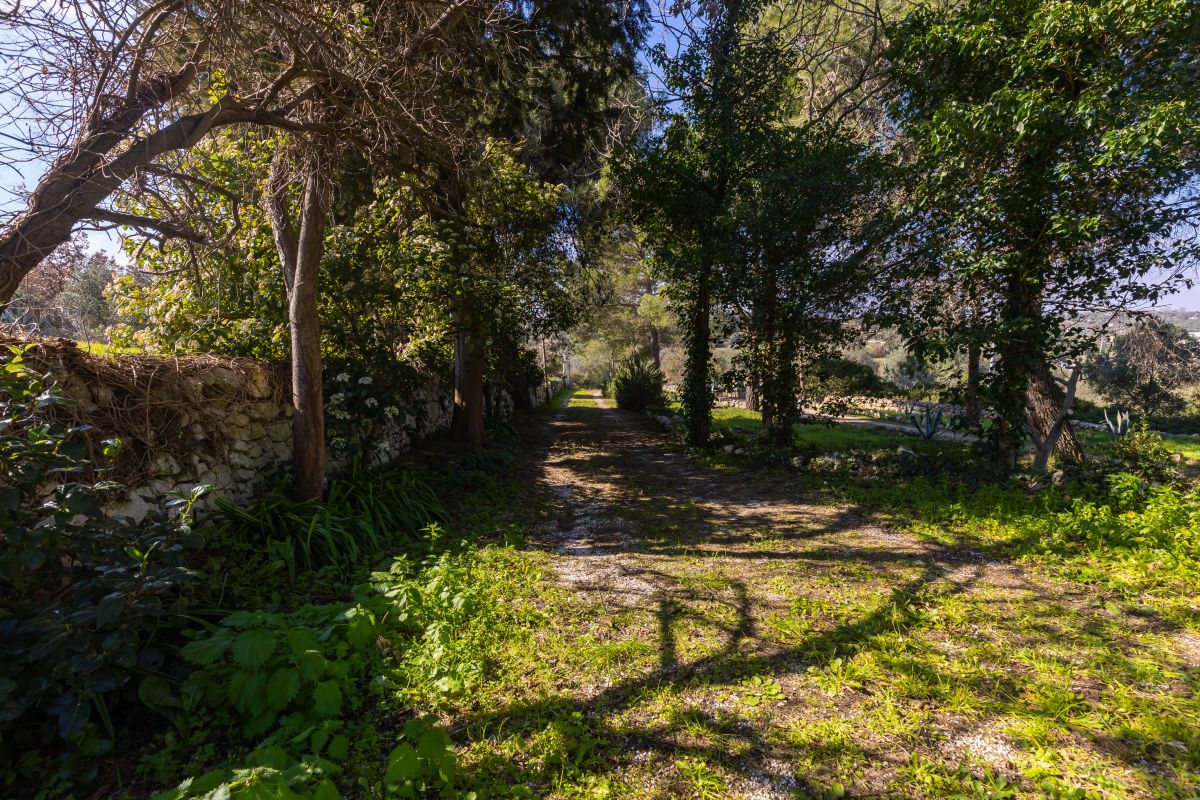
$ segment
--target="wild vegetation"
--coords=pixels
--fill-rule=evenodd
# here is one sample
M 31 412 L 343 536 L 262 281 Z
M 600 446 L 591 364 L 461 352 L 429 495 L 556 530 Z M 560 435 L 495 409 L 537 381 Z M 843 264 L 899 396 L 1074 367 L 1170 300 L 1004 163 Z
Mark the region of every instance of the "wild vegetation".
M 8 191 L 0 244 L 0 792 L 18 798 L 813 798 L 861 797 L 1182 800 L 1200 795 L 1200 317 L 1184 311 L 1199 257 L 1200 7 L 1187 0 L 963 0 L 959 3 L 765 0 L 712 3 L 266 0 L 65 0 L 0 10 L 0 144 Z M 240 387 L 236 364 L 253 366 L 255 418 L 197 378 L 201 365 Z M 238 462 L 237 486 L 183 478 L 192 447 Z M 206 428 L 214 407 L 290 456 Z M 173 368 L 177 393 L 151 403 L 152 375 Z M 129 379 L 116 400 L 97 364 Z

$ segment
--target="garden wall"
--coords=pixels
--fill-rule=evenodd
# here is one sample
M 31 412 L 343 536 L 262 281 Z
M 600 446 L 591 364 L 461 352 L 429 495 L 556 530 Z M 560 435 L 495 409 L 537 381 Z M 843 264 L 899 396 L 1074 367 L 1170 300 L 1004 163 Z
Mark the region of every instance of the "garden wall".
M 49 373 L 70 401 L 55 412 L 65 423 L 93 427 L 85 436 L 90 458 L 96 464 L 105 438 L 117 436 L 124 445 L 106 476 L 125 487 L 114 492 L 110 510 L 138 517 L 146 512 L 153 497 L 207 483 L 215 488 L 213 496 L 237 500 L 249 498 L 287 470 L 291 459 L 290 380 L 286 365 L 211 356 L 176 358 L 141 355 L 102 356 L 82 351 L 74 342 L 61 339 L 32 342 L 0 336 L 0 345 L 33 345 L 23 357 L 30 368 L 40 374 Z M 369 452 L 361 453 L 371 465 L 387 464 L 409 448 L 414 441 L 448 429 L 452 413 L 452 388 L 432 379 L 408 397 L 386 400 L 400 411 L 371 436 Z M 506 392 L 498 392 L 489 404 L 496 416 L 510 416 L 513 405 Z M 539 387 L 530 398 L 537 405 L 549 399 L 550 387 Z M 348 460 L 348 452 L 330 451 L 331 462 L 335 468 Z M 348 449 L 362 451 L 354 442 Z

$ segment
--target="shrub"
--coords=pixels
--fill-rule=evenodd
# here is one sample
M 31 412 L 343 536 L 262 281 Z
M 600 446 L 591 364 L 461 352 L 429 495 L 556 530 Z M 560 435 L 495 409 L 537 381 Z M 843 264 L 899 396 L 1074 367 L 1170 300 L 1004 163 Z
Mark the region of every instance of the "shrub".
M 831 356 L 815 362 L 809 369 L 805 376 L 806 392 L 809 397 L 813 398 L 865 396 L 870 397 L 882 397 L 894 393 L 897 387 L 885 380 L 869 365 L 841 357 Z
M 107 705 L 112 694 L 127 683 L 132 670 L 156 667 L 163 657 L 152 647 L 157 630 L 174 616 L 179 587 L 189 575 L 183 564 L 185 550 L 201 544 L 187 523 L 192 505 L 204 489 L 168 498 L 142 521 L 106 515 L 102 509 L 103 492 L 116 484 L 83 480 L 96 467 L 87 460 L 80 428 L 69 429 L 54 420 L 53 409 L 65 401 L 48 376 L 36 376 L 25 367 L 22 348 L 12 347 L 0 370 L 0 726 L 20 721 L 24 736 L 14 737 L 3 731 L 3 747 L 30 745 L 52 722 L 62 740 L 73 740 L 96 717 L 113 736 Z M 107 441 L 105 454 L 114 455 L 119 443 Z
M 1110 453 L 1119 463 L 1123 470 L 1145 479 L 1159 481 L 1175 481 L 1181 476 L 1179 470 L 1173 466 L 1173 454 L 1163 441 L 1161 434 L 1149 429 L 1147 423 L 1144 419 L 1138 427 L 1129 430 L 1126 434 L 1115 440 Z
M 623 360 L 613 371 L 606 393 L 615 399 L 618 408 L 637 411 L 660 407 L 664 404 L 663 391 L 664 378 L 661 370 L 651 364 L 646 364 L 636 355 Z

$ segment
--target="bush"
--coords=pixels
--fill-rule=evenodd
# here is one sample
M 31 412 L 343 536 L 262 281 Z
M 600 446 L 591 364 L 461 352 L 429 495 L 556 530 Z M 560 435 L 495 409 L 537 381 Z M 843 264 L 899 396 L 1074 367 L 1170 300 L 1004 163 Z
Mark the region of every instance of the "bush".
M 898 390 L 895 385 L 885 380 L 869 365 L 841 357 L 827 357 L 814 363 L 805 377 L 807 394 L 813 398 L 866 396 L 867 397 L 883 397 L 893 394 Z
M 134 670 L 157 667 L 163 657 L 153 647 L 156 632 L 174 617 L 179 587 L 189 575 L 184 566 L 185 550 L 201 544 L 188 525 L 190 509 L 203 490 L 169 498 L 141 522 L 106 515 L 102 509 L 104 491 L 116 485 L 88 478 L 96 466 L 88 462 L 80 428 L 69 429 L 54 420 L 53 409 L 65 401 L 48 376 L 35 376 L 25 367 L 22 348 L 12 347 L 0 373 L 0 726 L 2 747 L 26 748 L 45 739 L 51 725 L 62 740 L 76 740 L 94 718 L 102 721 L 111 739 L 90 741 L 93 750 L 111 747 L 112 727 L 107 708 L 112 695 L 126 684 Z M 120 444 L 106 441 L 106 455 L 114 455 Z M 20 722 L 20 735 L 9 735 L 8 726 Z
M 221 759 L 223 764 L 159 795 L 158 800 L 218 797 L 287 797 L 299 800 L 325 800 L 342 796 L 335 785 L 361 748 L 351 725 L 366 707 L 396 693 L 405 679 L 395 665 L 405 661 L 435 682 L 441 695 L 455 695 L 478 684 L 483 668 L 472 652 L 462 653 L 458 635 L 483 607 L 468 570 L 469 558 L 444 555 L 417 568 L 403 558 L 393 561 L 387 570 L 372 573 L 369 584 L 358 585 L 350 602 L 304 606 L 289 612 L 247 610 L 234 612 L 187 643 L 179 654 L 196 668 L 177 688 L 156 675 L 144 681 L 142 695 L 175 726 L 157 766 L 164 774 L 174 773 L 176 754 L 201 752 L 215 740 L 254 748 L 248 755 Z M 382 780 L 390 797 L 452 796 L 457 764 L 449 737 L 426 716 L 408 720 L 388 758 Z
M 615 399 L 618 408 L 637 411 L 664 406 L 663 386 L 664 378 L 661 370 L 650 364 L 643 363 L 639 357 L 631 356 L 623 361 L 614 369 L 605 393 Z
M 1117 460 L 1123 470 L 1144 479 L 1167 482 L 1177 480 L 1180 476 L 1180 471 L 1172 464 L 1173 453 L 1165 444 L 1160 434 L 1149 429 L 1147 423 L 1144 419 L 1138 426 L 1116 440 L 1111 449 L 1111 456 Z

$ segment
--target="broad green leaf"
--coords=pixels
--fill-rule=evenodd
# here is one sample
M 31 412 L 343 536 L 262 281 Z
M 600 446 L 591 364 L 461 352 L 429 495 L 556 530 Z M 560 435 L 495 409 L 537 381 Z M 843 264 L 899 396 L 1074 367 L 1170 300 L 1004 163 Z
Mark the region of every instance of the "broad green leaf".
M 388 765 L 385 776 L 385 783 L 389 785 L 397 785 L 413 780 L 420 774 L 420 761 L 416 749 L 407 743 L 402 743 L 391 752 L 388 761 Z
M 324 779 L 316 788 L 313 795 L 313 800 L 342 800 L 342 796 L 330 779 Z
M 348 737 L 343 734 L 337 734 L 331 741 L 327 753 L 328 757 L 334 761 L 343 761 L 348 757 L 350 744 Z
M 294 669 L 286 668 L 276 671 L 272 676 L 267 687 L 267 701 L 271 708 L 279 710 L 295 699 L 300 687 L 301 681 L 299 672 Z
M 314 691 L 313 700 L 313 709 L 319 715 L 326 717 L 333 717 L 339 715 L 342 704 L 342 693 L 338 682 L 334 680 L 329 680 L 319 683 Z
M 276 647 L 277 643 L 276 636 L 272 631 L 261 629 L 252 629 L 240 633 L 234 641 L 233 648 L 233 655 L 236 662 L 241 666 L 247 669 L 258 669 L 266 664 Z
M 231 640 L 226 636 L 219 634 L 208 638 L 192 641 L 182 647 L 180 653 L 185 660 L 200 666 L 209 666 L 221 659 L 230 648 Z

